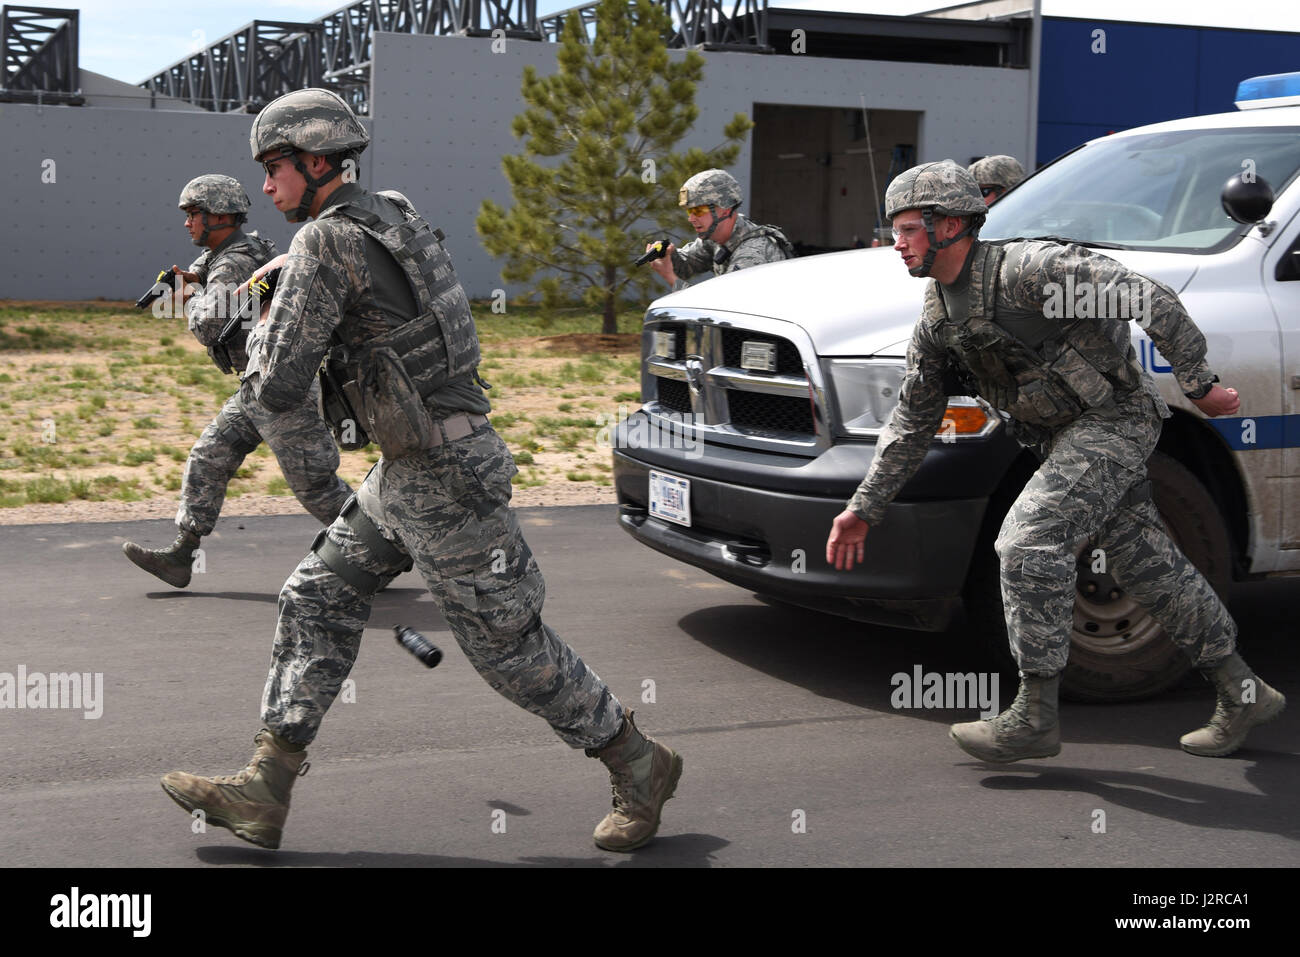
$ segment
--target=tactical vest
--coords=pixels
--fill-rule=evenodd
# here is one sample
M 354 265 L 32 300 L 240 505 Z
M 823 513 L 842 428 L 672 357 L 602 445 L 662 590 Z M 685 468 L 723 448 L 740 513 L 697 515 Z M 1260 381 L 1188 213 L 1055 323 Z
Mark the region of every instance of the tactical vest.
M 795 253 L 793 245 L 779 228 L 770 225 L 754 223 L 746 219 L 749 229 L 736 245 L 734 250 L 720 243 L 715 251 L 713 271 L 718 275 L 726 274 L 727 265 L 736 252 L 746 243 L 759 239 L 773 239 L 782 251 L 784 259 L 795 258 Z
M 394 329 L 349 350 L 340 344 L 331 349 L 322 370 L 322 406 L 340 444 L 350 425 L 358 443 L 373 437 L 387 459 L 397 459 L 438 444 L 437 427 L 429 412 L 426 401 L 451 379 L 475 373 L 481 355 L 469 303 L 442 243 L 443 233 L 430 227 L 401 193 L 385 191 L 327 209 L 321 216 L 340 215 L 350 219 L 385 248 L 401 267 L 414 294 L 419 314 Z M 392 203 L 402 214 L 402 222 L 388 224 L 379 213 L 381 203 Z
M 242 373 L 247 365 L 247 338 L 259 317 L 253 314 L 253 307 L 246 288 L 241 288 L 237 293 L 231 289 L 225 292 L 230 308 L 230 313 L 214 344 L 207 347 L 209 357 L 223 374 Z M 243 239 L 220 251 L 222 257 L 232 253 L 243 253 L 251 257 L 259 268 L 275 256 L 275 243 L 257 236 L 244 234 Z M 205 285 L 213 264 L 212 250 L 208 250 L 206 260 L 201 256 L 196 265 L 201 262 L 201 280 Z M 200 272 L 192 265 L 191 271 Z
M 391 253 L 406 274 L 420 314 L 400 327 L 368 343 L 391 346 L 401 359 L 413 383 L 426 398 L 451 379 L 473 373 L 480 360 L 480 348 L 468 300 L 459 284 L 449 255 L 442 244 L 443 233 L 430 227 L 401 193 L 387 190 L 365 197 L 394 204 L 403 215 L 404 223 L 388 223 L 364 201 L 330 207 L 320 216 L 341 215 L 353 221 Z M 454 288 L 460 293 L 435 310 L 436 299 Z
M 1087 318 L 1064 322 L 1044 317 L 1038 326 L 1018 337 L 996 322 L 995 309 L 1006 249 L 1000 244 L 981 242 L 976 248 L 971 266 L 969 309 L 965 322 L 951 322 L 936 280 L 928 291 L 927 313 L 939 316 L 942 341 L 956 365 L 965 390 L 979 395 L 1020 422 L 1051 428 L 1067 425 L 1085 410 L 1105 406 L 1141 387 L 1141 374 L 1135 363 L 1106 336 L 1095 319 Z

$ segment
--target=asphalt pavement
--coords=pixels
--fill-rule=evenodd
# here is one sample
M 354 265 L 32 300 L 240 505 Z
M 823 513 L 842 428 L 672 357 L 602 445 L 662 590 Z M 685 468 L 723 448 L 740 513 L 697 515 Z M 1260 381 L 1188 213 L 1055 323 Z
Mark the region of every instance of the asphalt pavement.
M 258 850 L 219 828 L 201 830 L 158 786 L 167 770 L 232 774 L 252 753 L 281 584 L 309 546 L 317 525 L 309 516 L 225 518 L 204 545 L 204 569 L 186 590 L 171 589 L 130 565 L 119 549 L 127 538 L 159 547 L 175 536 L 170 521 L 0 527 L 0 593 L 4 597 L 0 675 L 89 675 L 78 707 L 17 708 L 0 699 L 0 861 L 4 866 L 121 867 L 827 866 L 1270 867 L 1300 864 L 1299 657 L 1294 643 L 1300 579 L 1238 585 L 1232 596 L 1247 660 L 1294 704 L 1229 759 L 1197 758 L 1178 750 L 1178 736 L 1203 723 L 1213 709 L 1213 690 L 1197 676 L 1157 700 L 1119 705 L 1064 705 L 1061 756 L 997 769 L 968 758 L 947 738 L 948 723 L 976 718 L 976 711 L 895 706 L 898 674 L 987 672 L 986 660 L 961 623 L 941 636 L 873 627 L 771 603 L 651 552 L 617 529 L 613 506 L 521 509 L 524 532 L 548 580 L 545 618 L 636 712 L 639 725 L 683 754 L 685 771 L 655 843 L 630 856 L 600 851 L 589 834 L 609 806 L 608 776 L 598 762 L 566 747 L 543 722 L 496 695 L 467 664 L 417 576 L 408 573 L 377 598 L 349 689 L 327 716 L 296 789 L 281 851 Z M 444 650 L 443 664 L 429 671 L 394 643 L 395 623 L 416 627 Z M 1003 682 L 1003 707 L 1015 693 Z

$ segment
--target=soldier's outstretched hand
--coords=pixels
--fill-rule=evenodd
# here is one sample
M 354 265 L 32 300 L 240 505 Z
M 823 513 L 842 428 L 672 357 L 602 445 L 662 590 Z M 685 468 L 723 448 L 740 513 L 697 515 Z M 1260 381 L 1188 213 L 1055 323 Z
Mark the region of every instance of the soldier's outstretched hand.
M 850 510 L 845 510 L 834 519 L 831 532 L 827 542 L 826 553 L 827 563 L 839 570 L 850 570 L 856 561 L 859 565 L 863 562 L 865 549 L 864 542 L 870 526 Z
M 1210 417 L 1235 414 L 1240 409 L 1240 400 L 1237 390 L 1229 388 L 1224 388 L 1216 384 L 1212 386 L 1210 392 L 1201 399 L 1192 399 L 1193 404 L 1205 414 Z

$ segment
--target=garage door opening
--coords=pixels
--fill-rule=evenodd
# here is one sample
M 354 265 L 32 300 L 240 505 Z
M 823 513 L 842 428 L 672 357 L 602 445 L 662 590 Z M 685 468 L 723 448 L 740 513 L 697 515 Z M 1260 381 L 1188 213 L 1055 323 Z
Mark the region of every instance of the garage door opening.
M 872 244 L 874 235 L 889 243 L 887 222 L 883 218 L 883 193 L 891 177 L 915 164 L 920 111 L 868 110 L 865 119 L 863 109 L 754 104 L 750 219 L 779 226 L 804 255 Z

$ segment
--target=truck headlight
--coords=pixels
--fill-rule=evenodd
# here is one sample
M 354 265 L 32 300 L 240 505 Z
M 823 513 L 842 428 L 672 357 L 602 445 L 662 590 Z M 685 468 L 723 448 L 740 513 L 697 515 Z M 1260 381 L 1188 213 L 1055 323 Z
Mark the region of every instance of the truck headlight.
M 842 430 L 852 436 L 875 436 L 888 420 L 898 400 L 898 392 L 906 370 L 905 362 L 895 359 L 829 359 L 823 361 L 824 372 L 833 392 L 838 422 Z
M 906 371 L 905 362 L 897 359 L 831 359 L 822 361 L 825 375 L 833 393 L 838 422 L 842 433 L 852 436 L 875 437 L 888 421 L 898 400 L 899 390 Z M 942 424 L 935 434 L 938 439 L 945 442 L 985 436 L 997 428 L 1001 421 L 996 411 L 982 399 L 964 396 L 952 396 L 949 400 Z

